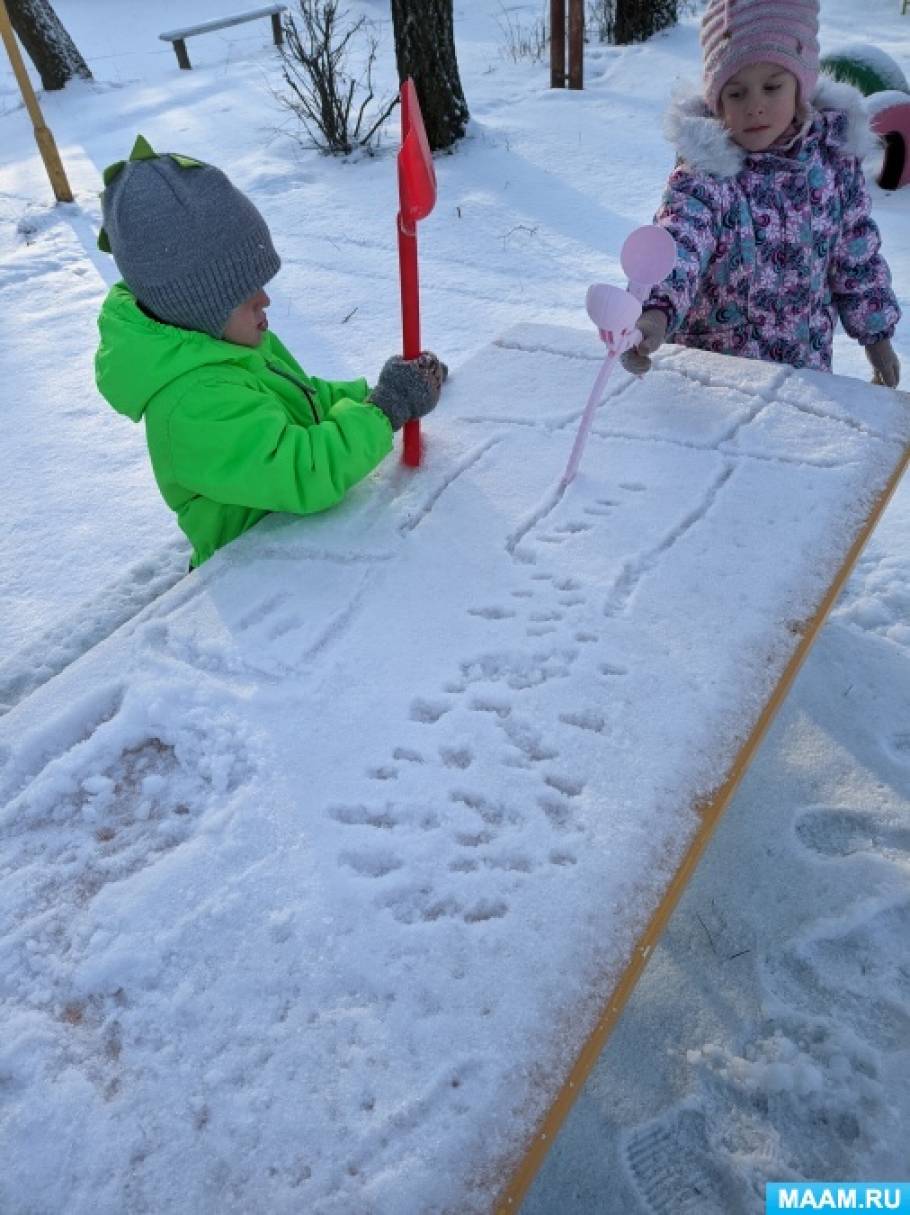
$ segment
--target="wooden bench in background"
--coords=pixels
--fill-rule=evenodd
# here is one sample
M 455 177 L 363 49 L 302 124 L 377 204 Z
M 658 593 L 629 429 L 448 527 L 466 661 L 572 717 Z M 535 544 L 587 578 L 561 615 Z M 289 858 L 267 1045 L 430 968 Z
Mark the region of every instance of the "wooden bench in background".
M 267 16 L 271 18 L 273 37 L 276 46 L 281 45 L 283 38 L 281 15 L 287 7 L 284 3 L 273 3 L 249 11 L 214 19 L 181 29 L 171 31 L 160 34 L 159 39 L 172 42 L 180 69 L 190 70 L 191 66 L 186 47 L 186 38 L 217 30 Z

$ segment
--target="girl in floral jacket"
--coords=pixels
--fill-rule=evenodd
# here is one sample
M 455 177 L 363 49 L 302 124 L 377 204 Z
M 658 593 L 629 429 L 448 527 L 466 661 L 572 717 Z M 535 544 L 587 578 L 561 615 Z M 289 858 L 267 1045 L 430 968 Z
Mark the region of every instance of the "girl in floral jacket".
M 876 147 L 858 90 L 826 79 L 818 83 L 817 0 L 709 0 L 700 33 L 705 59 L 704 96 L 675 99 L 666 127 L 680 155 L 655 220 L 677 240 L 676 269 L 647 298 L 638 324 L 644 340 L 622 358 L 626 369 L 640 375 L 650 367 L 649 357 L 665 339 L 711 351 L 830 371 L 834 326 L 838 316 L 848 334 L 863 346 L 879 383 L 896 387 L 900 368 L 890 342 L 900 315 L 870 204 L 860 161 Z

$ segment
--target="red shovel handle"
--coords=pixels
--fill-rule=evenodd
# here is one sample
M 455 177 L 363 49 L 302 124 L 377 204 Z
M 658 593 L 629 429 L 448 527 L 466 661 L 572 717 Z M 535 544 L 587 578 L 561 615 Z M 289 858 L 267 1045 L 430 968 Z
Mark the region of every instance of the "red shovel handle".
M 436 197 L 436 179 L 414 82 L 409 78 L 401 85 L 402 145 L 398 155 L 399 212 L 398 219 L 398 243 L 402 317 L 403 355 L 404 359 L 416 359 L 421 352 L 418 263 L 417 258 L 416 224 L 432 210 Z M 408 467 L 417 467 L 420 462 L 421 441 L 419 421 L 405 423 L 403 461 Z
M 403 358 L 410 360 L 416 359 L 420 353 L 420 316 L 416 229 L 411 229 L 410 234 L 399 215 L 398 234 L 399 264 L 400 273 L 403 346 Z M 412 420 L 404 424 L 402 462 L 408 467 L 414 468 L 419 466 L 421 457 L 420 421 Z

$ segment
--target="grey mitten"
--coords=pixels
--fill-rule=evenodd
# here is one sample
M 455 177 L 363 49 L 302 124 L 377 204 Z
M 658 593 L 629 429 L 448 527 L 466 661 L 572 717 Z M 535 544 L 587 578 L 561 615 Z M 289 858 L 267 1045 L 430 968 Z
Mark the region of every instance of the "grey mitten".
M 668 326 L 667 314 L 657 308 L 643 311 L 636 324 L 642 335 L 642 341 L 622 354 L 621 359 L 622 366 L 629 372 L 636 375 L 643 375 L 651 368 L 650 357 L 664 341 Z
M 889 339 L 883 339 L 865 347 L 866 356 L 874 370 L 873 383 L 893 388 L 897 388 L 900 377 L 900 364 Z
M 447 372 L 434 356 L 430 356 L 439 371 L 425 362 L 421 364 L 424 354 L 415 360 L 406 360 L 399 356 L 394 356 L 388 359 L 381 370 L 378 382 L 367 399 L 386 414 L 393 430 L 398 431 L 407 421 L 425 416 L 434 408 L 438 400 L 442 380 Z

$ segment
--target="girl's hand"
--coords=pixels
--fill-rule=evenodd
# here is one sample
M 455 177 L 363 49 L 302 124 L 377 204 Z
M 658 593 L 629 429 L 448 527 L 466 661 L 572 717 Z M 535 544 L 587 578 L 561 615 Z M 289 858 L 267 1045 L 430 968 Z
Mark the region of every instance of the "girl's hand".
M 894 388 L 898 386 L 900 375 L 900 364 L 889 339 L 883 339 L 880 341 L 864 347 L 866 355 L 874 371 L 872 383 Z
M 643 375 L 650 369 L 651 363 L 650 357 L 664 341 L 668 325 L 666 314 L 658 309 L 648 309 L 641 314 L 636 324 L 642 335 L 642 341 L 622 354 L 620 361 L 625 369 L 632 374 Z

